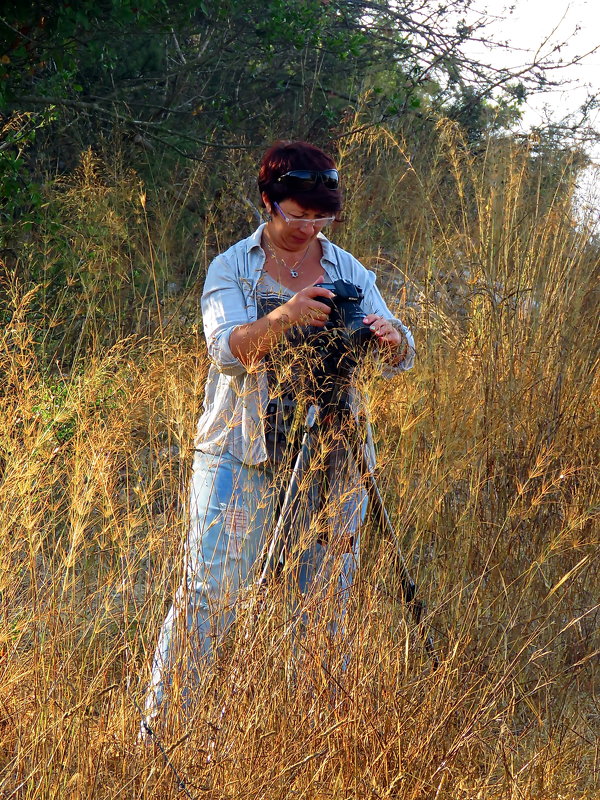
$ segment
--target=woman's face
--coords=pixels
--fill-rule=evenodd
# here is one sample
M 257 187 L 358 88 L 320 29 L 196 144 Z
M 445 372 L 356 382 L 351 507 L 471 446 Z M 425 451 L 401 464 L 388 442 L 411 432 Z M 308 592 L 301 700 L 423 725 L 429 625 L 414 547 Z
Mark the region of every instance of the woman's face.
M 263 198 L 266 207 L 271 216 L 269 224 L 269 230 L 283 246 L 293 249 L 308 245 L 326 225 L 333 221 L 334 217 L 314 209 L 308 209 L 304 207 L 296 200 L 288 198 L 278 203 L 272 203 L 264 193 Z

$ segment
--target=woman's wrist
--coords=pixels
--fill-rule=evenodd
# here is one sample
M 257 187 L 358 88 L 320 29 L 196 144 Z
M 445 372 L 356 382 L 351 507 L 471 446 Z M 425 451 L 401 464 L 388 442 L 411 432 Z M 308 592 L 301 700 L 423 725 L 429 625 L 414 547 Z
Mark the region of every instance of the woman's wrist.
M 408 339 L 403 329 L 398 325 L 394 323 L 394 327 L 399 337 L 398 342 L 394 345 L 388 345 L 389 349 L 389 356 L 388 360 L 391 366 L 398 366 L 405 360 L 409 353 L 409 344 Z
M 268 321 L 269 329 L 278 336 L 286 333 L 293 325 L 290 315 L 286 309 L 286 304 L 282 304 L 282 305 L 274 309 L 265 316 Z

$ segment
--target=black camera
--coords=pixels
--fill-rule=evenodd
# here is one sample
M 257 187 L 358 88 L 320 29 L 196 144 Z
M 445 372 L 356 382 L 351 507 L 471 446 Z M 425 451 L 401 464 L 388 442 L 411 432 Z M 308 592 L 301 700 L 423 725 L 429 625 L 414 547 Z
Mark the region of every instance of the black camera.
M 351 348 L 359 353 L 365 351 L 369 343 L 373 338 L 373 333 L 368 325 L 363 322 L 365 314 L 360 304 L 363 298 L 363 294 L 360 288 L 349 282 L 341 280 L 337 280 L 332 283 L 321 283 L 316 285 L 334 293 L 335 297 L 331 299 L 320 297 L 316 299 L 330 307 L 331 312 L 324 329 L 342 334 Z
M 326 406 L 336 402 L 342 397 L 349 384 L 352 375 L 359 362 L 366 354 L 375 337 L 369 326 L 363 322 L 365 313 L 360 304 L 363 298 L 363 294 L 360 288 L 349 282 L 338 279 L 332 283 L 316 284 L 334 293 L 333 299 L 318 297 L 318 301 L 332 308 L 324 328 L 311 337 L 310 344 L 314 347 L 316 357 L 312 363 L 310 382 L 314 389 L 314 395 L 319 403 Z

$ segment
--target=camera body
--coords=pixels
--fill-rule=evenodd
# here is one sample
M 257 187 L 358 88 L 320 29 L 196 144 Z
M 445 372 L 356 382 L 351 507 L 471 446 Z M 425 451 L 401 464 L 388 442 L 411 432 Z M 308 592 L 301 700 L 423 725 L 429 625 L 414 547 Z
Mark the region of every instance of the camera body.
M 363 322 L 365 313 L 361 306 L 363 294 L 360 288 L 349 282 L 341 280 L 337 280 L 332 283 L 316 284 L 333 292 L 335 296 L 331 299 L 319 297 L 318 301 L 328 305 L 331 310 L 328 321 L 311 339 L 315 354 L 311 372 L 311 381 L 317 401 L 326 407 L 334 405 L 344 398 L 355 369 L 368 352 L 370 344 L 375 338 L 369 326 Z
M 319 297 L 318 300 L 331 308 L 331 312 L 325 328 L 331 331 L 343 332 L 349 340 L 348 345 L 357 352 L 365 351 L 369 343 L 373 338 L 373 333 L 368 325 L 363 322 L 365 313 L 361 306 L 363 295 L 362 290 L 352 283 L 341 280 L 337 280 L 332 283 L 321 283 L 316 285 L 334 293 L 335 297 L 331 299 Z

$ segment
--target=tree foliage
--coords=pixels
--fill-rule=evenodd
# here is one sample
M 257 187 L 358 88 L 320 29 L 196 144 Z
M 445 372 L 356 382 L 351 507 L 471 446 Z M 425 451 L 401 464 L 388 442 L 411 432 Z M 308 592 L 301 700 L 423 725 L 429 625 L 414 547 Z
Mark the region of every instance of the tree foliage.
M 316 140 L 337 130 L 349 106 L 354 108 L 367 92 L 373 121 L 422 112 L 425 96 L 439 106 L 465 85 L 481 100 L 492 86 L 506 85 L 510 76 L 463 57 L 462 47 L 484 22 L 467 25 L 460 21 L 469 1 L 455 0 L 439 5 L 408 0 L 399 3 L 388 0 L 249 0 L 246 4 L 228 0 L 85 0 L 74 2 L 13 2 L 6 3 L 0 20 L 0 101 L 5 113 L 55 107 L 63 116 L 76 115 L 96 131 L 121 126 L 146 147 L 166 145 L 193 157 L 206 141 L 213 145 L 247 142 L 261 142 L 284 132 Z
M 87 197 L 73 222 L 61 183 L 101 151 L 112 153 L 114 173 L 134 167 L 134 179 L 127 172 L 125 196 L 131 200 L 141 177 L 152 194 L 174 193 L 178 205 L 193 218 L 186 232 L 195 237 L 198 218 L 220 203 L 219 192 L 228 194 L 227 217 L 248 214 L 243 198 L 252 196 L 248 178 L 257 156 L 274 138 L 305 138 L 337 151 L 340 159 L 360 134 L 381 125 L 402 143 L 409 168 L 425 175 L 438 160 L 439 117 L 448 117 L 462 127 L 469 152 L 477 153 L 489 132 L 504 128 L 517 116 L 528 87 L 541 79 L 540 63 L 516 76 L 464 56 L 467 41 L 485 38 L 485 17 L 465 22 L 471 0 L 274 0 L 53 0 L 5 0 L 0 13 L 0 263 L 9 250 L 33 279 L 50 287 L 45 299 L 86 290 L 86 310 L 124 277 L 103 244 L 111 239 L 101 223 L 91 233 L 87 227 Z M 167 263 L 187 274 L 196 270 L 180 255 L 161 253 L 150 276 L 143 267 L 152 254 L 142 252 L 127 274 L 133 291 L 146 298 L 151 282 L 168 278 Z M 107 220 L 113 213 L 111 187 L 120 184 L 108 176 L 88 190 L 104 194 Z M 33 228 L 44 245 L 35 256 L 24 255 Z M 49 175 L 57 176 L 60 201 L 48 202 Z M 80 224 L 93 245 L 87 254 L 76 244 Z M 390 165 L 372 164 L 369 148 L 360 156 L 373 175 Z M 381 189 L 373 179 L 367 193 L 376 207 Z M 142 224 L 134 213 L 125 240 L 133 241 L 131 230 Z M 184 198 L 177 195 L 178 182 L 191 187 Z M 450 164 L 443 180 L 452 187 Z M 124 298 L 114 304 L 121 312 Z

